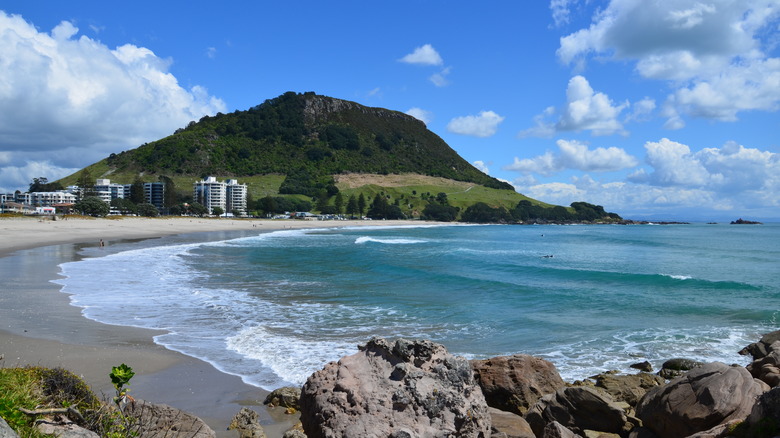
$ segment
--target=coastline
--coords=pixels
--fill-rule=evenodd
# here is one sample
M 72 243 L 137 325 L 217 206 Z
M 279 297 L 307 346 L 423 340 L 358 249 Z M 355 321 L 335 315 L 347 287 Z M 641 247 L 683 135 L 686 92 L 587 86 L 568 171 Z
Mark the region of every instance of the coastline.
M 205 239 L 222 238 L 281 230 L 362 226 L 385 226 L 442 224 L 417 221 L 319 221 L 177 218 L 70 219 L 53 221 L 29 218 L 0 218 L 0 275 L 5 279 L 3 291 L 0 295 L 0 354 L 5 356 L 0 364 L 5 367 L 32 365 L 66 368 L 81 376 L 97 394 L 110 397 L 113 391 L 108 374 L 113 366 L 127 362 L 137 373 L 130 385 L 132 396 L 155 403 L 164 403 L 194 414 L 203 419 L 221 437 L 235 437 L 235 432 L 225 430 L 232 417 L 245 405 L 257 411 L 269 437 L 280 436 L 297 420 L 297 416 L 286 415 L 280 410 L 269 409 L 261 404 L 269 392 L 245 383 L 238 377 L 221 372 L 208 363 L 165 348 L 154 343 L 152 337 L 162 332 L 132 327 L 105 325 L 83 317 L 79 308 L 70 305 L 69 298 L 53 281 L 58 277 L 58 264 L 80 259 L 85 252 L 94 255 L 99 250 L 111 251 L 111 246 L 133 241 L 182 235 Z M 106 247 L 99 247 L 102 239 Z

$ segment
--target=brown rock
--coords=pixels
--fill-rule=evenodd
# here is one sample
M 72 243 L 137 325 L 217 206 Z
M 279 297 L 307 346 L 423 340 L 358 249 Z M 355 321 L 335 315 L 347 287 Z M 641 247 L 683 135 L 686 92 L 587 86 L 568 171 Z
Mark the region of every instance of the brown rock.
M 698 432 L 707 430 L 733 420 L 741 420 L 747 417 L 753 405 L 755 398 L 767 389 L 765 384 L 752 378 L 744 367 L 732 367 L 716 362 L 694 369 L 664 386 L 651 389 L 640 401 L 636 408 L 637 415 L 646 427 L 654 431 L 658 436 L 666 438 L 682 438 Z
M 582 438 L 582 437 L 559 423 L 556 420 L 546 425 L 543 432 L 542 438 Z
M 235 430 L 239 432 L 239 438 L 267 438 L 265 433 L 259 421 L 259 415 L 254 411 L 248 408 L 244 407 L 233 418 L 227 430 Z
M 472 360 L 471 365 L 482 391 L 489 406 L 506 411 L 523 414 L 543 396 L 554 392 L 566 385 L 552 363 L 543 359 L 527 355 L 519 355 L 494 357 L 486 360 Z
M 577 433 L 581 434 L 587 429 L 616 433 L 626 433 L 635 426 L 629 419 L 624 410 L 613 401 L 610 396 L 589 387 L 566 387 L 543 397 L 526 413 L 525 417 L 536 436 L 542 436 L 548 423 L 555 421 Z
M 267 396 L 263 403 L 263 404 L 272 406 L 273 407 L 278 407 L 293 408 L 296 410 L 300 410 L 300 405 L 299 401 L 301 392 L 301 389 L 297 387 L 283 387 L 274 390 Z
M 328 364 L 308 378 L 301 395 L 301 420 L 306 435 L 310 438 L 338 437 L 401 437 L 430 436 L 489 437 L 491 421 L 483 395 L 476 383 L 468 360 L 450 355 L 442 345 L 427 341 L 407 341 L 403 339 L 393 342 L 375 338 L 359 348 L 360 352 Z
M 498 433 L 507 438 L 536 438 L 532 430 L 524 418 L 516 414 L 490 407 L 487 411 L 490 413 L 492 424 L 492 436 L 495 437 Z
M 738 354 L 745 355 L 751 355 L 754 360 L 762 358 L 768 354 L 770 345 L 780 340 L 780 330 L 765 334 L 758 342 L 750 344 L 741 350 Z

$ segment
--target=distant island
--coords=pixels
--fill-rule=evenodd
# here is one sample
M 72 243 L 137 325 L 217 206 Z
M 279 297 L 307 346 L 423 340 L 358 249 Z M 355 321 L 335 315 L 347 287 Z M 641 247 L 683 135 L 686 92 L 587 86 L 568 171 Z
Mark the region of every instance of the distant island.
M 762 222 L 752 221 L 744 220 L 741 218 L 740 218 L 735 221 L 731 221 L 730 224 L 762 224 Z

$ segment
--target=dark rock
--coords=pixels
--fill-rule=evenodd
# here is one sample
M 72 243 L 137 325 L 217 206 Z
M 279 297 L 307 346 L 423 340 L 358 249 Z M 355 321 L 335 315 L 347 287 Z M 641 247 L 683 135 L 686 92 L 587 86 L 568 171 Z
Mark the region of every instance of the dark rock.
M 266 438 L 266 435 L 259 421 L 259 415 L 255 411 L 245 407 L 243 407 L 236 416 L 234 416 L 227 430 L 237 430 L 240 438 Z
M 659 438 L 653 431 L 645 427 L 640 426 L 632 429 L 629 435 L 629 438 Z
M 775 425 L 780 433 L 780 387 L 776 387 L 761 394 L 752 409 L 747 421 L 751 426 L 758 426 L 763 423 L 770 423 Z
M 624 410 L 612 400 L 609 395 L 588 387 L 566 387 L 543 397 L 526 413 L 525 417 L 536 436 L 542 436 L 546 425 L 555 421 L 577 433 L 582 434 L 585 429 L 595 430 L 614 433 L 628 433 L 637 423 L 636 419 L 629 419 Z
M 703 365 L 703 363 L 691 359 L 679 358 L 674 358 L 663 363 L 661 371 L 659 371 L 658 375 L 668 380 L 674 379 L 683 375 L 688 371 Z
M 637 369 L 641 371 L 648 372 L 652 372 L 653 370 L 652 364 L 648 361 L 642 361 L 644 362 L 635 363 L 630 365 L 630 368 Z
M 534 433 L 524 418 L 516 414 L 490 407 L 488 410 L 490 414 L 492 423 L 492 437 L 496 437 L 497 434 L 504 434 L 501 436 L 508 438 L 535 438 Z
M 430 436 L 489 437 L 491 421 L 483 395 L 476 383 L 470 365 L 465 359 L 450 355 L 443 346 L 429 341 L 390 341 L 375 338 L 359 348 L 360 352 L 328 364 L 308 378 L 301 393 L 301 420 L 306 435 L 310 438 L 343 436 L 377 437 Z
M 164 404 L 154 404 L 138 399 L 127 404 L 124 411 L 125 415 L 136 418 L 139 426 L 137 438 L 165 437 L 208 438 L 216 438 L 215 432 L 199 418 L 193 415 Z
M 753 362 L 746 367 L 753 377 L 759 378 L 771 387 L 780 386 L 780 341 L 775 341 L 770 344 L 766 344 L 763 337 L 762 341 L 758 343 L 759 347 L 755 347 L 759 350 L 759 355 L 755 356 Z M 766 340 L 771 341 L 771 337 Z
M 489 406 L 506 411 L 523 414 L 544 395 L 552 393 L 566 385 L 552 363 L 543 359 L 527 355 L 519 355 L 494 357 L 486 360 L 471 360 L 471 366 L 474 371 L 476 380 L 482 389 L 485 399 Z
M 263 403 L 263 404 L 275 407 L 279 407 L 292 408 L 296 410 L 300 410 L 300 399 L 301 389 L 297 387 L 283 387 L 274 390 L 267 396 Z
M 612 397 L 614 401 L 623 401 L 627 403 L 634 408 L 641 398 L 648 390 L 666 383 L 663 377 L 647 373 L 640 373 L 633 375 L 617 375 L 606 373 L 592 377 L 595 382 L 595 387 L 604 389 Z
M 88 430 L 79 426 L 63 416 L 58 416 L 51 418 L 41 418 L 35 421 L 35 428 L 43 435 L 47 435 L 54 436 L 58 438 L 99 438 L 98 434 L 90 430 Z
M 731 367 L 721 363 L 715 362 L 694 369 L 664 386 L 651 389 L 640 401 L 636 408 L 636 413 L 646 427 L 654 431 L 661 438 L 682 438 L 734 420 L 741 420 L 747 418 L 756 397 L 768 389 L 764 383 L 754 379 L 744 367 Z

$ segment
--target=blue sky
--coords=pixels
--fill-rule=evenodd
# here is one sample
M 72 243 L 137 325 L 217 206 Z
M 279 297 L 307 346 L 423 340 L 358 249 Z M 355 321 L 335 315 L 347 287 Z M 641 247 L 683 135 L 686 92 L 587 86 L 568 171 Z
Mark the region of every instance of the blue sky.
M 408 113 L 418 117 L 466 159 L 492 176 L 511 182 L 521 193 L 553 204 L 589 201 L 625 217 L 680 220 L 780 219 L 780 0 L 552 0 L 475 2 L 435 0 L 379 2 L 354 1 L 222 2 L 5 1 L 0 6 L 0 191 L 25 190 L 34 176 L 55 180 L 109 155 L 165 136 L 204 115 L 246 109 L 288 91 L 317 93 Z

